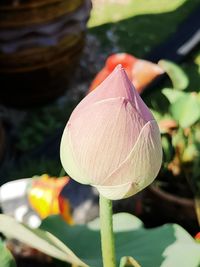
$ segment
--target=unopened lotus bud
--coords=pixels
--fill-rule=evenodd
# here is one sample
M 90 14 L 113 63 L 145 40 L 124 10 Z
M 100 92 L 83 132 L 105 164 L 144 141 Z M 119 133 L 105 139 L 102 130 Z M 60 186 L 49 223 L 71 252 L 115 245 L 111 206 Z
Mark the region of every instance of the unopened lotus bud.
M 112 73 L 92 92 L 85 97 L 73 111 L 62 136 L 60 153 L 63 166 L 67 173 L 75 180 L 84 184 L 89 184 L 97 188 L 98 191 L 107 198 L 112 200 L 125 198 L 135 194 L 150 184 L 156 177 L 160 168 L 162 159 L 162 151 L 160 134 L 158 126 L 153 116 L 136 91 L 121 65 L 118 65 Z

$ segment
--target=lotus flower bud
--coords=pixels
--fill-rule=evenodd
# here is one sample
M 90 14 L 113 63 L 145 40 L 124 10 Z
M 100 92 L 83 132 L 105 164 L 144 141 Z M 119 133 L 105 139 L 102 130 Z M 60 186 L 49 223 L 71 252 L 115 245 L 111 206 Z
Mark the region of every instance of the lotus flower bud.
M 84 184 L 89 184 L 97 188 L 100 194 L 112 200 L 125 198 L 135 194 L 150 184 L 155 178 L 160 168 L 162 159 L 162 153 L 161 140 L 158 126 L 153 116 L 138 94 L 121 65 L 118 65 L 110 75 L 93 91 L 85 97 L 73 111 L 64 131 L 62 138 L 60 151 L 62 164 L 67 173 L 75 180 Z

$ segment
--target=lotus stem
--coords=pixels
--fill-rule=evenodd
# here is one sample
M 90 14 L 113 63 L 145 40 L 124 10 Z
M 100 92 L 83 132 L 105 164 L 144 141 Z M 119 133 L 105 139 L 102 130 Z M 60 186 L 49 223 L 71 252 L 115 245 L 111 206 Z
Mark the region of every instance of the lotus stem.
M 116 267 L 115 247 L 114 236 L 113 229 L 112 210 L 112 201 L 104 197 L 100 194 L 100 198 L 99 202 L 100 206 L 100 214 L 101 234 L 101 243 L 102 253 L 103 263 L 103 267 Z

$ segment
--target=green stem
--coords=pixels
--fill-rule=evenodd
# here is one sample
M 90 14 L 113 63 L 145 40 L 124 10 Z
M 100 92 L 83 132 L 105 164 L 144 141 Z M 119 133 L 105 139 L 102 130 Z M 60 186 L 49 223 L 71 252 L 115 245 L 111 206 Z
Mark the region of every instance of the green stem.
M 100 205 L 100 213 L 101 233 L 101 243 L 102 251 L 103 263 L 103 267 L 116 267 L 115 247 L 114 242 L 113 224 L 112 217 L 112 201 L 100 195 L 99 203 Z

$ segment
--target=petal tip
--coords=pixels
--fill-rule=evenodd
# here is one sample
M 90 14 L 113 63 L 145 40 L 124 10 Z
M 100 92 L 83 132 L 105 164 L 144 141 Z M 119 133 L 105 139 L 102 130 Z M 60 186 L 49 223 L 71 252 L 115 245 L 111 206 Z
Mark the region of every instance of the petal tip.
M 119 64 L 115 67 L 115 71 L 125 71 L 123 66 L 121 65 L 123 64 Z

